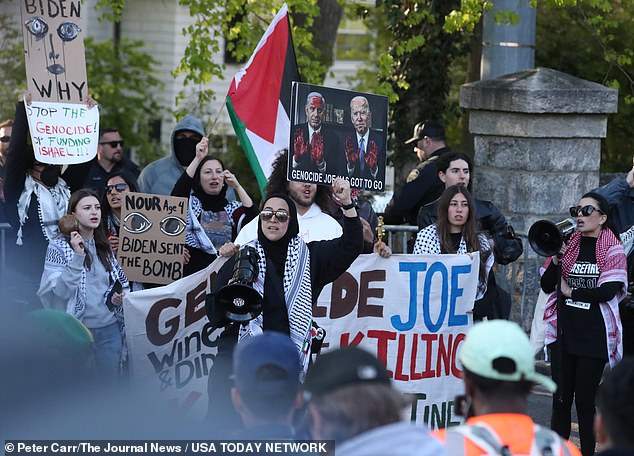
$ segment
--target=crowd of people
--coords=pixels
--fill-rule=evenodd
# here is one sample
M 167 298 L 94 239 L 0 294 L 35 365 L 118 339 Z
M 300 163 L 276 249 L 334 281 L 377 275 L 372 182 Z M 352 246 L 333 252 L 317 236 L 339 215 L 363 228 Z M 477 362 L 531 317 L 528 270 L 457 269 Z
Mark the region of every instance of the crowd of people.
M 18 102 L 15 119 L 0 124 L 0 196 L 2 217 L 12 226 L 6 237 L 8 267 L 2 271 L 6 303 L 11 315 L 28 315 L 29 325 L 63 325 L 64 349 L 58 356 L 90 364 L 101 379 L 122 380 L 128 363 L 123 305 L 125 295 L 153 284 L 130 283 L 117 261 L 122 222 L 122 200 L 125 192 L 142 192 L 188 198 L 184 256 L 185 276 L 204 269 L 218 257 L 226 257 L 205 306 L 210 321 L 219 331 L 216 354 L 209 376 L 209 417 L 221 424 L 213 430 L 217 437 L 334 440 L 339 453 L 349 455 L 394 454 L 580 454 L 570 442 L 572 402 L 576 404 L 582 455 L 594 455 L 596 443 L 618 447 L 609 454 L 632 454 L 634 444 L 623 423 L 631 423 L 634 409 L 615 399 L 614 389 L 631 396 L 632 374 L 631 359 L 623 358 L 622 303 L 628 292 L 628 265 L 622 234 L 629 226 L 623 200 L 634 185 L 634 170 L 624 179 L 584 194 L 570 212 L 578 228 L 544 268 L 540 286 L 547 297 L 545 307 L 546 341 L 552 356 L 552 381 L 535 372 L 534 353 L 523 330 L 509 321 L 511 297 L 496 284 L 493 265 L 514 262 L 523 252 L 522 244 L 493 202 L 476 199 L 471 193 L 473 163 L 468 155 L 447 148 L 443 126 L 430 120 L 417 124 L 410 140 L 419 161 L 386 209 L 385 223 L 418 225 L 419 230 L 408 249 L 415 254 L 477 256 L 478 282 L 473 309 L 474 326 L 468 333 L 460 352 L 465 393 L 460 401 L 466 424 L 434 434 L 402 419 L 411 401 L 394 387 L 384 363 L 360 348 L 343 348 L 320 354 L 319 330 L 311 311 L 322 289 L 342 275 L 362 252 L 389 257 L 392 251 L 377 237 L 378 218 L 370 203 L 349 184 L 353 175 L 375 179 L 384 172 L 385 162 L 376 163 L 377 132 L 371 130 L 371 111 L 366 97 L 354 97 L 350 102 L 351 122 L 356 132 L 333 151 L 334 140 L 323 125 L 324 100 L 320 93 L 309 93 L 305 106 L 307 123 L 296 128 L 292 158 L 286 149 L 277 155 L 259 207 L 219 156 L 209 155 L 209 141 L 201 121 L 188 114 L 173 129 L 170 155 L 141 169 L 124 154 L 124 139 L 116 128 L 100 130 L 97 156 L 89 162 L 64 167 L 37 162 L 29 138 L 25 102 Z M 217 292 L 237 279 L 249 263 L 253 266 L 251 286 L 259 298 L 254 315 L 240 321 Z M 552 431 L 535 424 L 526 412 L 527 396 L 537 383 L 553 393 Z M 288 167 L 307 167 L 311 156 L 319 171 L 346 170 L 328 186 L 287 180 Z M 628 385 L 611 373 L 601 387 L 605 364 L 631 378 Z M 79 350 L 66 350 L 72 343 L 70 326 Z M 55 316 L 55 312 L 72 317 L 74 324 Z M 47 346 L 53 342 L 43 337 L 37 340 Z

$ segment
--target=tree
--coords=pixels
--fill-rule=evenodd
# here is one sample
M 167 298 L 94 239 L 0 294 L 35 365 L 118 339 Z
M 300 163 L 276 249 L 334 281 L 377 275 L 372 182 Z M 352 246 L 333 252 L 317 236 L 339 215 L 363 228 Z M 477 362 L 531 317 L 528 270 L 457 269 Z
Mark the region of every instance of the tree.
M 11 119 L 15 116 L 15 104 L 18 100 L 19 94 L 23 92 L 26 88 L 24 56 L 22 40 L 22 36 L 15 23 L 14 18 L 4 15 L 0 15 L 0 28 L 2 31 L 0 46 L 0 75 L 2 82 L 0 85 L 0 120 Z

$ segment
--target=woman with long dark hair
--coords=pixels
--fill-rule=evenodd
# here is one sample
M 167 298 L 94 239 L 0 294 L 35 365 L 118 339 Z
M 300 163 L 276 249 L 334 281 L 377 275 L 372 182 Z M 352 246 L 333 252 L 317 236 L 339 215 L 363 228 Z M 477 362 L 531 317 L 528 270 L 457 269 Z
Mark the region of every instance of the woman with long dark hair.
M 428 226 L 420 231 L 416 237 L 413 254 L 469 254 L 473 252 L 480 252 L 479 279 L 476 300 L 481 299 L 486 291 L 488 275 L 494 262 L 494 258 L 491 247 L 485 235 L 478 232 L 478 228 L 473 199 L 465 186 L 455 185 L 447 188 L 442 194 L 438 201 L 438 214 L 436 223 Z
M 117 254 L 121 221 L 121 211 L 123 199 L 123 192 L 137 192 L 138 190 L 136 186 L 135 179 L 125 171 L 118 171 L 108 175 L 101 204 L 103 225 L 106 231 L 110 245 L 115 255 Z
M 191 258 L 184 268 L 185 275 L 189 275 L 206 267 L 216 258 L 218 250 L 225 244 L 233 241 L 241 227 L 256 216 L 258 212 L 246 190 L 241 186 L 235 175 L 225 168 L 221 160 L 208 154 L 208 138 L 204 137 L 196 146 L 196 155 L 174 186 L 171 195 L 189 198 L 186 234 L 186 244 Z M 240 201 L 228 201 L 225 195 L 228 187 L 232 187 Z
M 80 189 L 71 195 L 67 212 L 75 217 L 75 228 L 67 235 L 61 235 L 50 242 L 48 247 L 38 295 L 45 307 L 65 311 L 82 321 L 92 332 L 94 340 L 94 356 L 97 368 L 103 375 L 115 376 L 119 371 L 121 363 L 125 360 L 122 301 L 125 293 L 129 288 L 127 279 L 116 260 L 104 231 L 101 227 L 101 206 L 96 192 L 90 189 Z
M 582 455 L 587 456 L 594 454 L 595 440 L 593 429 L 595 410 L 595 397 L 606 362 L 613 366 L 622 359 L 622 331 L 618 303 L 627 293 L 627 262 L 622 243 L 609 218 L 609 204 L 602 195 L 592 192 L 583 195 L 576 206 L 570 207 L 570 215 L 576 219 L 577 228 L 563 248 L 561 254 L 553 256 L 550 264 L 541 278 L 541 289 L 549 294 L 544 317 L 546 324 L 545 344 L 550 348 L 552 362 L 551 369 L 553 378 L 558 385 L 558 391 L 553 397 L 551 428 L 567 439 L 571 431 L 571 406 L 574 398 L 578 419 Z M 557 267 L 561 263 L 560 294 L 558 298 L 556 288 L 559 276 Z

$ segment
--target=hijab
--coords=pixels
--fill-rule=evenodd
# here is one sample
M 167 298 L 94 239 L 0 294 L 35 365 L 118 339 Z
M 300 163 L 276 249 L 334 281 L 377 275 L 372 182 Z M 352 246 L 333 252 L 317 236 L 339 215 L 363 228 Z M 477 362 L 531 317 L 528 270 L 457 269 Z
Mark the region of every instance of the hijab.
M 228 202 L 226 198 L 227 184 L 224 182 L 220 192 L 218 195 L 208 195 L 203 189 L 200 182 L 201 169 L 205 163 L 211 160 L 215 160 L 219 162 L 224 170 L 225 168 L 223 163 L 220 159 L 213 156 L 205 156 L 197 168 L 194 175 L 192 187 L 194 195 L 199 199 L 204 210 L 208 211 L 219 212 L 223 211 Z
M 279 198 L 285 201 L 288 206 L 289 219 L 285 235 L 277 241 L 270 241 L 264 234 L 262 228 L 262 220 L 258 218 L 258 240 L 262 246 L 266 256 L 274 265 L 278 275 L 283 276 L 289 241 L 299 234 L 299 229 L 296 206 L 294 202 L 287 195 L 279 194 L 271 194 L 265 201 L 262 207 L 266 207 L 268 201 L 273 198 Z

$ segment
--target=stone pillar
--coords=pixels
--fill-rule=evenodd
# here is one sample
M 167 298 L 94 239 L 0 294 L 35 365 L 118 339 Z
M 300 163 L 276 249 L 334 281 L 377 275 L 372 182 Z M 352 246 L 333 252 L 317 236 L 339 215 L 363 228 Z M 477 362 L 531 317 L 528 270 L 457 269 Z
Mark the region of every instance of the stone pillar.
M 505 272 L 513 271 L 516 281 L 512 291 L 513 303 L 512 319 L 522 324 L 525 329 L 529 328 L 539 287 L 538 267 L 544 260 L 533 252 L 525 238 L 530 226 L 539 219 L 558 221 L 566 216 L 567 208 L 576 203 L 582 194 L 598 186 L 599 178 L 601 139 L 606 137 L 607 115 L 617 111 L 618 92 L 599 84 L 580 79 L 552 69 L 538 68 L 466 84 L 461 87 L 460 106 L 469 111 L 469 130 L 474 136 L 474 156 L 475 170 L 473 178 L 474 193 L 478 198 L 493 201 L 524 240 L 525 256 Z

